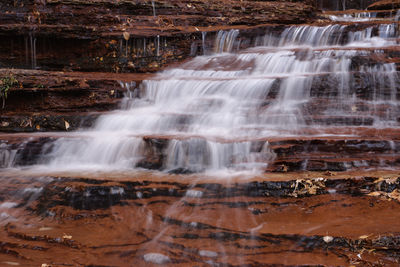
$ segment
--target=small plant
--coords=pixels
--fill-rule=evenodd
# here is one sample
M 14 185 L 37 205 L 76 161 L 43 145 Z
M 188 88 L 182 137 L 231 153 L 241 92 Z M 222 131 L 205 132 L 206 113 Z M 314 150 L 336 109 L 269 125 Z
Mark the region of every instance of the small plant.
M 7 76 L 0 78 L 0 96 L 2 100 L 2 109 L 6 108 L 5 107 L 5 102 L 7 98 L 8 94 L 8 91 L 13 87 L 18 84 L 18 80 L 11 74 L 7 75 Z

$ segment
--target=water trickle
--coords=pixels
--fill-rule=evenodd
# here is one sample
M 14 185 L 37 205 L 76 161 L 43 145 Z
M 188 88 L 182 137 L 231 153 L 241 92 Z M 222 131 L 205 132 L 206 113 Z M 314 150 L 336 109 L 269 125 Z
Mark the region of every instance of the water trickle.
M 28 39 L 25 35 L 24 39 L 25 43 L 25 56 L 26 66 L 29 66 L 30 59 L 29 58 L 29 46 Z
M 143 40 L 143 56 L 146 56 L 147 52 L 147 48 L 146 39 L 145 37 Z
M 157 57 L 160 56 L 160 37 L 161 36 L 157 35 L 156 40 L 156 53 Z
M 125 98 L 130 99 L 134 99 L 132 98 L 138 97 L 135 89 L 136 89 L 136 82 L 125 82 L 119 81 L 120 87 L 126 90 L 125 94 Z
M 36 44 L 37 40 L 36 38 L 33 38 L 33 48 L 32 50 L 33 54 L 33 58 L 32 63 L 33 61 L 32 68 L 33 69 L 35 69 L 37 65 L 37 59 L 36 50 L 37 52 L 36 48 Z
M 204 56 L 206 53 L 206 38 L 207 32 L 202 32 L 202 50 Z
M 9 146 L 9 145 L 3 143 L 1 144 L 0 145 L 0 168 L 8 168 L 13 166 L 14 165 L 17 152 L 17 149 L 14 149 Z
M 394 18 L 394 19 L 397 23 L 400 19 L 400 8 L 396 13 L 395 17 Z
M 126 90 L 124 96 L 125 96 L 122 101 L 121 103 L 121 107 L 122 109 L 126 109 L 134 104 L 135 99 L 140 98 L 140 90 L 137 86 L 136 88 L 136 82 L 122 82 L 120 81 L 119 83 L 121 87 L 122 88 Z
M 37 54 L 36 56 L 37 51 L 36 47 L 37 43 L 37 40 L 33 33 L 29 33 L 28 38 L 25 38 L 25 47 L 26 63 L 29 67 L 29 64 L 32 69 L 36 69 L 37 65 Z
M 156 17 L 156 12 L 155 5 L 155 1 L 152 1 L 152 2 L 153 16 Z
M 226 31 L 222 31 L 222 30 L 218 32 L 215 42 L 214 51 L 217 53 L 228 52 L 232 52 L 232 49 L 235 43 L 236 39 L 239 34 L 239 30 L 235 30 Z
M 190 52 L 190 56 L 194 57 L 195 56 L 197 55 L 198 45 L 197 46 L 196 42 L 192 42 Z
M 129 41 L 128 39 L 125 39 L 125 57 L 128 57 L 128 53 Z

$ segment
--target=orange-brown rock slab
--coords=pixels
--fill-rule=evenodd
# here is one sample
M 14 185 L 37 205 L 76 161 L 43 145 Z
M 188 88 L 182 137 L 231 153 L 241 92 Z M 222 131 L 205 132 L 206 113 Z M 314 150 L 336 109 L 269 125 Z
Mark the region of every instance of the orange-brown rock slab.
M 0 258 L 2 262 L 16 262 L 23 266 L 46 264 L 57 266 L 69 264 L 81 266 L 93 265 L 98 266 L 204 266 L 208 264 L 241 266 L 254 265 L 259 266 L 276 264 L 292 266 L 301 265 L 344 266 L 354 264 L 365 266 L 398 266 L 400 207 L 399 200 L 370 192 L 393 192 L 400 186 L 395 171 L 392 179 L 366 178 L 343 180 L 324 180 L 329 193 L 298 195 L 293 194 L 300 188 L 290 187 L 300 181 L 289 180 L 288 184 L 258 179 L 259 189 L 247 181 L 210 180 L 202 181 L 200 176 L 175 180 L 180 176 L 160 177 L 158 182 L 132 176 L 127 180 L 67 179 L 47 179 L 13 178 L 8 174 L 8 190 L 3 189 L 1 195 L 7 203 L 16 202 L 19 206 L 3 205 L 0 237 L 1 243 Z M 27 196 L 18 199 L 15 194 L 7 193 L 16 189 L 22 190 L 29 180 L 35 186 L 42 186 L 42 193 L 26 202 Z M 282 195 L 276 196 L 262 194 L 262 190 Z M 290 177 L 297 174 L 285 174 Z M 11 216 L 6 219 L 4 213 Z

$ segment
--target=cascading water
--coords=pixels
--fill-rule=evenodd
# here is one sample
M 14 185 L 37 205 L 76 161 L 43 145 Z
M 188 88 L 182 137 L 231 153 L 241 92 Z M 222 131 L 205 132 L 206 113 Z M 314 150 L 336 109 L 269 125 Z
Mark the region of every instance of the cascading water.
M 123 102 L 123 109 L 101 116 L 92 129 L 60 138 L 45 148 L 49 152 L 42 156 L 41 162 L 50 168 L 75 170 L 81 168 L 108 169 L 133 169 L 150 153 L 146 143 L 147 138 L 169 140 L 162 151 L 163 162 L 160 170 L 191 172 L 225 170 L 264 170 L 275 157 L 266 140 L 271 137 L 317 134 L 322 135 L 334 132 L 326 130 L 356 118 L 362 118 L 361 127 L 398 127 L 397 115 L 399 108 L 396 89 L 399 81 L 395 64 L 369 61 L 364 64 L 357 64 L 373 53 L 380 53 L 382 48 L 396 44 L 396 24 L 384 24 L 380 26 L 373 26 L 357 31 L 350 31 L 346 25 L 312 26 L 291 26 L 278 35 L 270 33 L 256 39 L 256 46 L 237 53 L 230 52 L 239 44 L 239 30 L 218 32 L 215 42 L 215 55 L 197 57 L 177 68 L 167 70 L 159 74 L 153 79 L 145 81 L 132 92 L 129 85 L 124 85 L 133 99 Z M 323 118 L 334 116 L 341 119 L 336 121 Z M 256 140 L 264 140 L 260 146 Z
M 365 21 L 376 20 L 377 18 L 377 12 L 362 12 L 358 13 L 350 14 L 345 14 L 341 16 L 333 15 L 329 15 L 328 18 L 334 21 L 341 21 L 360 22 Z

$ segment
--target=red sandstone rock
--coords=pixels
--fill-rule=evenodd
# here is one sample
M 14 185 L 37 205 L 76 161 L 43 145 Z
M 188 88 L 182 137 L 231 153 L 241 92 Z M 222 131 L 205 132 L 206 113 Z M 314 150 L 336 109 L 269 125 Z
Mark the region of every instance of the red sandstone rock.
M 380 0 L 382 1 L 378 1 L 370 5 L 367 9 L 372 10 L 379 10 L 392 9 L 396 9 L 400 8 L 400 1 L 398 0 Z

